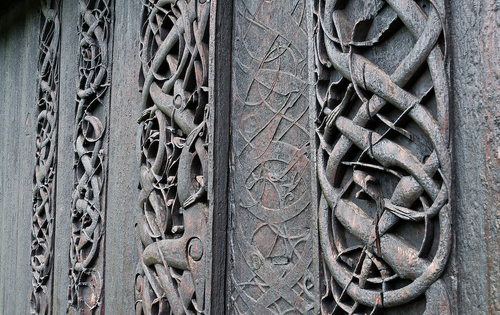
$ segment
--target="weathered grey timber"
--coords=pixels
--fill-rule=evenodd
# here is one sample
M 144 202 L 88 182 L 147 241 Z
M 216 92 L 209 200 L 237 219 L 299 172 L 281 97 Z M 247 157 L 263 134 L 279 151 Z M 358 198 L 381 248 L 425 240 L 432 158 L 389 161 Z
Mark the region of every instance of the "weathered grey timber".
M 233 64 L 233 96 L 231 130 L 230 221 L 228 278 L 229 314 L 313 314 L 316 302 L 314 296 L 317 289 L 314 251 L 315 243 L 315 216 L 311 201 L 311 171 L 309 138 L 308 61 L 307 20 L 306 0 L 250 1 L 236 0 L 234 4 Z
M 209 146 L 209 154 L 212 158 L 208 161 L 209 175 L 212 179 L 208 184 L 208 199 L 210 211 L 209 220 L 211 227 L 211 232 L 207 238 L 207 243 L 211 245 L 210 251 L 212 261 L 209 272 L 210 287 L 205 296 L 211 302 L 207 306 L 207 314 L 225 314 L 227 309 L 226 292 L 226 266 L 229 264 L 227 254 L 228 200 L 229 160 L 230 138 L 230 124 L 229 120 L 232 100 L 231 89 L 231 71 L 232 63 L 228 58 L 232 51 L 233 6 L 224 1 L 212 1 L 211 8 L 210 35 L 209 51 L 210 55 L 209 70 L 209 103 L 217 105 L 211 107 L 209 126 L 209 133 L 212 137 Z
M 112 75 L 120 80 L 111 79 L 110 88 L 111 106 L 109 116 L 109 127 L 108 132 L 110 149 L 108 155 L 107 190 L 106 237 L 105 244 L 105 262 L 106 272 L 104 276 L 105 290 L 104 309 L 106 315 L 112 315 L 131 314 L 134 307 L 134 293 L 133 286 L 138 255 L 134 230 L 136 219 L 136 206 L 139 192 L 137 188 L 139 173 L 137 166 L 139 158 L 138 152 L 139 146 L 137 139 L 138 130 L 137 119 L 141 112 L 139 105 L 141 96 L 138 90 L 137 80 L 140 67 L 139 50 L 134 48 L 139 46 L 140 39 L 139 34 L 141 15 L 137 13 L 143 9 L 141 1 L 115 0 L 114 28 L 122 30 L 113 36 Z
M 68 292 L 69 284 L 68 269 L 70 265 L 69 257 L 71 230 L 71 213 L 72 195 L 74 187 L 74 169 L 75 157 L 74 148 L 75 98 L 79 80 L 78 59 L 80 49 L 77 22 L 79 18 L 79 11 L 78 0 L 61 2 L 62 9 L 61 16 L 60 72 L 58 138 L 58 151 L 56 180 L 57 184 L 56 191 L 56 211 L 55 215 L 57 223 L 55 229 L 54 274 L 53 303 L 53 314 L 66 314 L 68 306 Z M 72 21 L 71 25 L 64 21 Z
M 31 235 L 33 184 L 33 172 L 35 163 L 38 89 L 37 85 L 38 49 L 40 29 L 40 5 L 38 1 L 20 1 L 11 3 L 0 3 L 0 199 L 0 314 L 30 314 L 30 297 L 32 285 L 31 252 Z
M 68 306 L 68 290 L 69 284 L 68 269 L 70 265 L 69 257 L 71 230 L 71 207 L 74 184 L 74 166 L 75 156 L 74 149 L 75 97 L 79 80 L 78 66 L 79 46 L 79 39 L 77 25 L 79 14 L 78 0 L 62 1 L 61 23 L 60 66 L 60 75 L 58 129 L 58 151 L 56 180 L 57 184 L 56 191 L 56 220 L 55 235 L 54 268 L 53 273 L 54 277 L 53 300 L 53 314 L 66 314 Z M 73 21 L 71 25 L 64 21 Z
M 498 314 L 500 310 L 500 148 L 500 12 L 500 2 L 491 0 L 480 1 L 454 0 L 448 2 L 449 19 L 448 26 L 450 35 L 450 55 L 452 78 L 452 143 L 454 187 L 453 201 L 454 207 L 454 228 L 456 232 L 456 248 L 455 257 L 457 270 L 453 275 L 458 281 L 457 293 L 457 314 Z

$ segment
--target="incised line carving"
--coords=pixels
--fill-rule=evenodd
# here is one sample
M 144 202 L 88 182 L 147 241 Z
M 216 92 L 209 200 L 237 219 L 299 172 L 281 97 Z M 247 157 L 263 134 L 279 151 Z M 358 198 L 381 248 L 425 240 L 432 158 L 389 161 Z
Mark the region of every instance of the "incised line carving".
M 233 99 L 231 123 L 231 192 L 229 253 L 232 265 L 229 271 L 231 314 L 314 314 L 315 295 L 313 259 L 313 237 L 314 225 L 310 188 L 311 174 L 310 151 L 308 61 L 306 0 L 255 1 L 237 0 L 235 4 L 233 52 Z

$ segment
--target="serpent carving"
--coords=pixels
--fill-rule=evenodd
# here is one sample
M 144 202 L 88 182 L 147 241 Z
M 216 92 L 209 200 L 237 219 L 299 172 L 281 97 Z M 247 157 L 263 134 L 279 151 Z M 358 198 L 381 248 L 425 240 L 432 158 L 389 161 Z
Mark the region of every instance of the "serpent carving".
M 448 80 L 445 63 L 446 43 L 443 27 L 444 1 L 388 0 L 316 0 L 314 6 L 316 64 L 317 169 L 321 194 L 318 211 L 320 240 L 326 284 L 323 290 L 321 308 L 322 314 L 382 314 L 391 308 L 425 301 L 424 314 L 451 314 L 451 308 L 446 286 L 441 276 L 448 262 L 452 239 L 450 198 L 450 158 L 447 139 L 448 125 Z
M 79 6 L 80 18 L 79 23 L 80 45 L 79 68 L 79 87 L 76 98 L 76 107 L 74 145 L 75 153 L 75 188 L 72 195 L 71 215 L 72 231 L 70 249 L 70 260 L 68 302 L 68 313 L 100 314 L 103 301 L 103 291 L 104 272 L 102 252 L 104 243 L 105 211 L 102 197 L 105 178 L 105 146 L 104 139 L 106 118 L 103 113 L 107 111 L 108 88 L 110 79 L 109 66 L 108 46 L 111 17 L 110 0 L 79 0 Z
M 40 34 L 38 68 L 38 109 L 36 147 L 36 165 L 33 180 L 34 184 L 33 195 L 31 241 L 31 261 L 32 271 L 31 314 L 48 314 L 51 309 L 52 281 L 54 232 L 55 208 L 55 177 L 56 167 L 55 158 L 57 154 L 57 133 L 59 78 L 60 8 L 59 1 L 41 1 L 42 13 L 41 18 L 42 26 Z
M 208 67 L 209 52 L 208 47 L 210 2 L 202 0 L 152 0 L 144 2 L 143 23 L 141 34 L 141 63 L 142 114 L 139 121 L 141 127 L 140 194 L 138 205 L 140 213 L 136 228 L 140 258 L 135 284 L 135 314 L 203 314 L 206 307 L 205 292 L 208 263 L 207 258 L 207 220 L 209 212 L 206 189 L 207 177 L 207 165 Z

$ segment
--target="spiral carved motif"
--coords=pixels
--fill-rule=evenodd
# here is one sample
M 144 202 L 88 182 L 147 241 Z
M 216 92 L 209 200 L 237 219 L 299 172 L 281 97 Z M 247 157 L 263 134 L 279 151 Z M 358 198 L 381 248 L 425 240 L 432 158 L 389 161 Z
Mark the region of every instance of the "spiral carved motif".
M 208 67 L 209 52 L 208 48 L 210 1 L 194 0 L 163 1 L 151 0 L 144 3 L 143 20 L 141 35 L 141 63 L 142 114 L 139 120 L 141 126 L 140 195 L 138 202 L 140 214 L 137 224 L 138 246 L 140 257 L 135 284 L 135 314 L 203 314 L 205 309 L 205 290 L 208 264 L 207 259 L 207 220 L 209 212 L 206 190 L 207 176 L 207 165 Z
M 450 197 L 450 160 L 447 141 L 448 80 L 445 64 L 446 44 L 442 13 L 444 9 L 442 1 L 392 0 L 316 0 L 314 8 L 316 64 L 317 126 L 317 171 L 321 192 L 318 214 L 320 239 L 326 285 L 323 291 L 321 308 L 322 314 L 381 314 L 392 307 L 401 307 L 424 299 L 424 314 L 451 314 L 451 309 L 446 287 L 441 277 L 448 261 L 452 240 Z
M 56 166 L 55 159 L 57 150 L 58 91 L 60 26 L 59 15 L 60 6 L 58 1 L 43 1 L 42 6 L 42 26 L 40 35 L 38 67 L 38 106 L 36 152 L 36 165 L 33 180 L 34 184 L 33 197 L 31 241 L 31 261 L 32 271 L 31 314 L 49 314 L 51 309 L 52 255 L 53 257 L 55 203 L 54 199 Z
M 108 51 L 109 31 L 111 21 L 110 0 L 80 0 L 79 5 L 80 14 L 79 31 L 80 37 L 79 86 L 76 99 L 76 107 L 74 144 L 75 148 L 75 188 L 72 195 L 71 215 L 72 231 L 70 250 L 70 267 L 69 276 L 70 284 L 68 292 L 68 313 L 99 314 L 103 301 L 103 288 L 104 270 L 101 252 L 104 244 L 105 209 L 102 199 L 103 186 L 105 173 L 105 147 L 104 142 L 105 126 L 102 112 L 106 110 L 105 101 L 110 80 Z

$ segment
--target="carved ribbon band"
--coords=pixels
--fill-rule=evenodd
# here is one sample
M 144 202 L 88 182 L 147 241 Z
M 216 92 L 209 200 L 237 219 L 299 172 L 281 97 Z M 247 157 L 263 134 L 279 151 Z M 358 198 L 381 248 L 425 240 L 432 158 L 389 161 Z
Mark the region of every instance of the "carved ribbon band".
M 207 220 L 209 212 L 206 195 L 207 166 L 208 70 L 208 24 L 210 12 L 210 2 L 201 0 L 156 1 L 152 0 L 144 2 L 143 27 L 141 34 L 141 73 L 142 105 L 143 112 L 139 120 L 141 127 L 141 164 L 140 195 L 138 205 L 140 213 L 137 225 L 138 247 L 141 257 L 136 278 L 135 303 L 136 314 L 203 314 L 205 309 L 205 292 L 207 277 Z
M 79 7 L 80 16 L 79 25 L 80 40 L 79 81 L 79 88 L 76 97 L 76 107 L 74 145 L 75 155 L 75 188 L 72 195 L 71 215 L 72 233 L 70 248 L 70 260 L 68 302 L 68 312 L 72 313 L 97 314 L 101 312 L 103 301 L 104 271 L 102 250 L 104 245 L 105 213 L 103 198 L 103 193 L 105 177 L 105 156 L 106 148 L 104 138 L 106 129 L 105 124 L 106 118 L 102 112 L 107 112 L 109 83 L 110 79 L 109 60 L 109 50 L 108 45 L 111 20 L 110 0 L 79 0 Z
M 432 1 L 423 1 L 420 5 L 414 0 L 344 1 L 328 0 L 315 3 L 318 118 L 318 174 L 321 190 L 319 213 L 320 242 L 326 268 L 325 277 L 332 277 L 323 295 L 322 310 L 325 314 L 340 308 L 347 313 L 370 312 L 413 302 L 425 293 L 426 314 L 449 314 L 450 307 L 445 285 L 440 278 L 447 263 L 451 246 L 451 211 L 449 201 L 450 158 L 446 141 L 448 97 L 447 77 L 442 47 L 439 42 L 443 32 L 442 6 Z M 409 41 L 413 45 L 385 60 L 377 56 L 373 48 L 390 53 L 389 45 L 403 45 Z M 417 235 L 408 233 L 409 229 L 422 229 Z
M 38 109 L 36 147 L 36 163 L 33 180 L 34 184 L 33 191 L 31 261 L 32 271 L 31 314 L 49 314 L 52 304 L 52 269 L 55 215 L 55 182 L 57 147 L 57 135 L 59 74 L 60 12 L 59 1 L 42 1 L 42 26 L 40 34 L 38 73 Z

